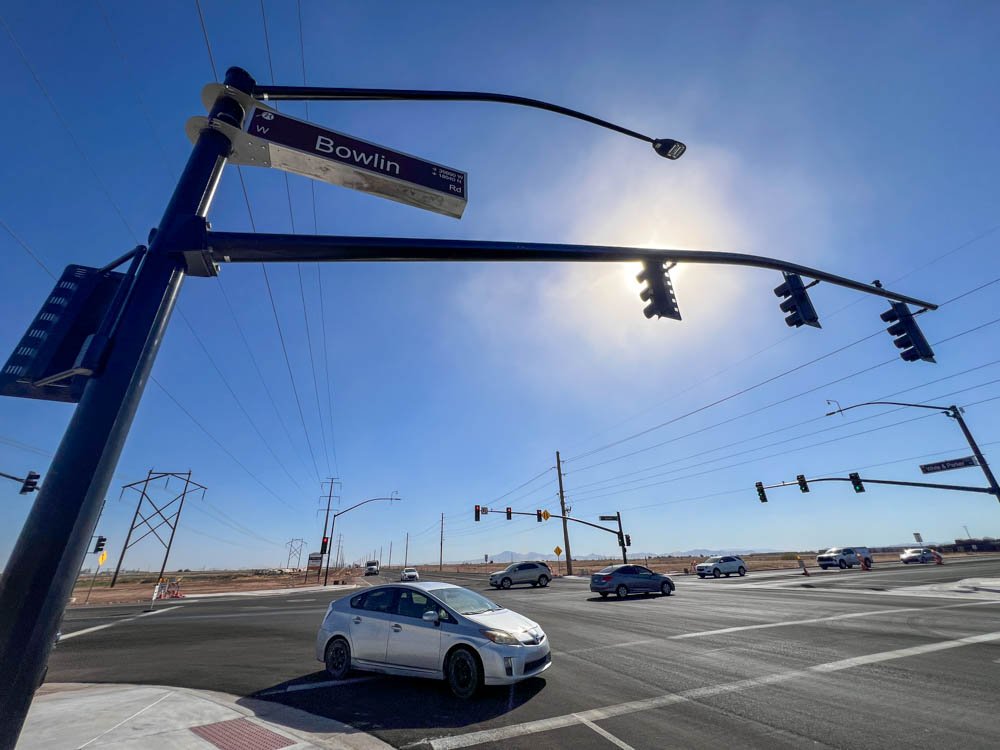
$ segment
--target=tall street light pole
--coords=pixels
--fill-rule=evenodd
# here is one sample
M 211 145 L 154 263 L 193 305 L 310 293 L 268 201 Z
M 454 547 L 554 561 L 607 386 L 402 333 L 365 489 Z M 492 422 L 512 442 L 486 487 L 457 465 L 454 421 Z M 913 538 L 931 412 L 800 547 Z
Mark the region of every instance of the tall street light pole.
M 962 409 L 956 405 L 946 406 L 938 406 L 903 402 L 883 401 L 872 401 L 858 404 L 828 412 L 826 416 L 844 412 L 851 409 L 873 405 L 890 405 L 903 407 L 922 408 L 938 411 L 956 420 L 989 484 L 990 491 L 1000 503 L 1000 486 L 967 425 L 962 415 Z
M 384 500 L 391 502 L 402 500 L 395 491 L 391 496 L 385 497 L 377 497 L 368 499 L 360 502 L 341 511 L 333 513 L 330 528 L 330 537 L 333 537 L 334 530 L 336 521 L 338 517 L 366 504 L 377 501 Z M 330 559 L 328 555 L 323 584 L 325 587 L 328 583 L 330 566 Z

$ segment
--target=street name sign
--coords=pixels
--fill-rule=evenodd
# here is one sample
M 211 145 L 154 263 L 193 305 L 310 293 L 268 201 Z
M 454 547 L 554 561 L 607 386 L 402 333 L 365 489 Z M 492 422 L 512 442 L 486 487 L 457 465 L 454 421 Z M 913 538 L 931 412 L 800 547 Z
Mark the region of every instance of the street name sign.
M 186 129 L 190 138 L 207 125 L 225 132 L 232 142 L 231 162 L 240 165 L 272 167 L 329 183 L 372 194 L 455 218 L 461 218 L 467 203 L 467 176 L 464 172 L 295 118 L 255 101 L 242 131 L 219 121 L 210 122 L 204 117 L 191 118 Z
M 947 460 L 924 465 L 919 465 L 922 473 L 926 474 L 963 468 L 974 467 L 978 465 L 974 456 L 968 456 L 962 458 Z

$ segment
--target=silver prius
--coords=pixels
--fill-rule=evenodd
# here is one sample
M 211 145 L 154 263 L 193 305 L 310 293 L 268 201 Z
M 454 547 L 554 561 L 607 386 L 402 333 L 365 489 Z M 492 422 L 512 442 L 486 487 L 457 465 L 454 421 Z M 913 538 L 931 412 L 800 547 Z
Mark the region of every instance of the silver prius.
M 482 685 L 507 685 L 543 673 L 551 664 L 550 646 L 547 637 L 538 624 L 468 589 L 440 582 L 420 582 L 378 586 L 331 603 L 320 627 L 316 641 L 316 659 L 325 663 L 327 672 L 335 679 L 344 679 L 351 668 L 402 676 L 446 679 L 455 696 L 471 698 Z

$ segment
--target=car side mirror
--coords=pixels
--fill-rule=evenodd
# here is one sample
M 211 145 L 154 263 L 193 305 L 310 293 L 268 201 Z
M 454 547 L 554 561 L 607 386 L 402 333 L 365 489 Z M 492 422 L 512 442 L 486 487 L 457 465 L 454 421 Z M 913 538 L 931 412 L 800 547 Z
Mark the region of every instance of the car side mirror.
M 423 621 L 431 623 L 435 625 L 440 625 L 440 618 L 438 612 L 433 610 L 423 612 L 422 619 Z

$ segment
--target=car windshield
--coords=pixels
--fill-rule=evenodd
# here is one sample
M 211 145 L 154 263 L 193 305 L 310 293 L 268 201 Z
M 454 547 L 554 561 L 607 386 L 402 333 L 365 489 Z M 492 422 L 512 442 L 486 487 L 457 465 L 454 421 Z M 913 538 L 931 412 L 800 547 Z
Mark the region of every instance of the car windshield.
M 611 574 L 615 572 L 620 566 L 609 566 L 597 572 L 599 574 Z
M 517 570 L 519 564 L 515 563 L 512 563 L 504 569 L 504 572 L 511 572 Z
M 840 552 L 840 548 L 831 548 L 826 551 L 826 554 L 835 554 Z
M 714 557 L 710 557 L 705 560 L 706 563 L 710 563 L 719 562 L 722 558 L 718 556 L 712 556 Z
M 405 568 L 403 572 L 408 573 L 413 573 L 417 571 L 413 568 Z
M 485 612 L 503 610 L 501 606 L 473 591 L 464 588 L 457 587 L 437 589 L 433 591 L 433 595 L 449 607 L 458 613 L 464 615 L 480 614 Z

